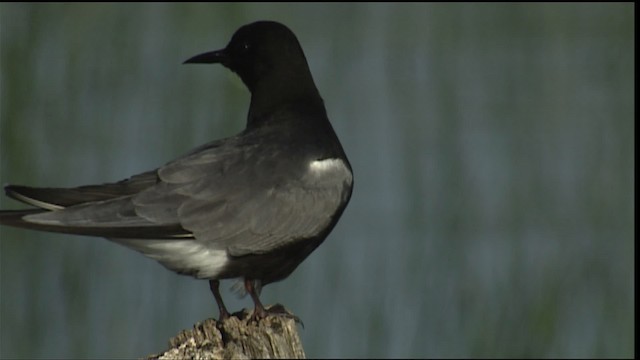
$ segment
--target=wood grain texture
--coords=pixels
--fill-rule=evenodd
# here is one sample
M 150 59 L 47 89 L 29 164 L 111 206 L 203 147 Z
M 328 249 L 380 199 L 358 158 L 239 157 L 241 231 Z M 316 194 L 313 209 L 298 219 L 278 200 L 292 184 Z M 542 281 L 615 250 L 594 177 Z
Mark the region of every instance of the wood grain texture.
M 181 359 L 242 359 L 265 358 L 306 358 L 297 329 L 297 318 L 290 313 L 282 314 L 271 314 L 257 322 L 250 318 L 252 312 L 245 309 L 232 315 L 229 319 L 219 322 L 213 319 L 207 319 L 195 325 L 193 329 L 184 330 L 169 341 L 169 349 L 159 354 L 147 356 L 147 360 L 156 359 L 160 360 Z M 281 307 L 279 304 L 271 308 Z

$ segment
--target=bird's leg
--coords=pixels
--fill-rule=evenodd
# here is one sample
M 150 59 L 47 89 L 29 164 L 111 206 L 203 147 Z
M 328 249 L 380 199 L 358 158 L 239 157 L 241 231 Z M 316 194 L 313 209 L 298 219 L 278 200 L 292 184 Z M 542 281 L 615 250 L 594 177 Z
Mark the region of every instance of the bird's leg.
M 267 316 L 267 312 L 264 307 L 260 301 L 255 289 L 253 280 L 245 278 L 244 282 L 246 291 L 249 293 L 255 305 L 255 309 L 252 318 L 256 320 L 256 321 Z
M 259 321 L 269 315 L 282 316 L 292 319 L 296 322 L 301 324 L 304 328 L 304 325 L 300 319 L 296 316 L 288 312 L 282 305 L 278 304 L 272 306 L 268 309 L 265 308 L 259 299 L 255 286 L 254 280 L 250 280 L 245 278 L 244 282 L 246 291 L 249 293 L 253 300 L 255 305 L 255 309 L 253 315 L 251 316 L 251 320 Z
M 210 280 L 209 283 L 211 292 L 212 292 L 217 303 L 219 310 L 219 321 L 223 321 L 229 318 L 231 316 L 230 315 L 225 306 L 219 291 L 219 280 Z

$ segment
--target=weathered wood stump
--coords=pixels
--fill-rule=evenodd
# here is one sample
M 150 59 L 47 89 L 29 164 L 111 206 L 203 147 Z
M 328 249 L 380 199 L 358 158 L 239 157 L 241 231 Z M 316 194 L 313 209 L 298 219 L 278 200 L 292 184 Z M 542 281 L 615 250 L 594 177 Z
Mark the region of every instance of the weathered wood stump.
M 296 319 L 291 313 L 287 312 L 288 315 L 276 314 L 271 314 L 257 322 L 250 318 L 252 312 L 244 309 L 221 323 L 211 318 L 196 324 L 193 329 L 184 330 L 169 341 L 170 349 L 156 355 L 150 355 L 147 359 L 169 360 L 200 359 L 242 359 L 265 358 L 306 358 L 297 330 Z M 279 307 L 283 309 L 280 305 L 275 305 L 271 308 Z

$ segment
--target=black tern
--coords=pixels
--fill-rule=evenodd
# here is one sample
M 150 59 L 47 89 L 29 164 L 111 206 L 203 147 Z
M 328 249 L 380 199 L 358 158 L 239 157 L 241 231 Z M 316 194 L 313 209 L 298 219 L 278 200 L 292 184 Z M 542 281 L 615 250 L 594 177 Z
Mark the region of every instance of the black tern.
M 11 185 L 5 187 L 6 195 L 29 205 L 30 210 L 0 210 L 0 224 L 42 231 L 103 237 L 153 258 L 169 269 L 178 273 L 208 280 L 223 320 L 230 316 L 219 293 L 219 279 L 240 279 L 255 303 L 254 318 L 259 320 L 268 313 L 259 300 L 259 287 L 287 278 L 314 249 L 321 244 L 335 226 L 351 197 L 353 182 L 351 165 L 328 119 L 323 101 L 315 85 L 303 51 L 294 33 L 284 25 L 270 21 L 259 21 L 240 27 L 225 48 L 191 57 L 185 63 L 219 63 L 237 74 L 252 94 L 246 128 L 237 135 L 208 143 L 158 168 L 118 182 L 69 188 L 45 188 Z

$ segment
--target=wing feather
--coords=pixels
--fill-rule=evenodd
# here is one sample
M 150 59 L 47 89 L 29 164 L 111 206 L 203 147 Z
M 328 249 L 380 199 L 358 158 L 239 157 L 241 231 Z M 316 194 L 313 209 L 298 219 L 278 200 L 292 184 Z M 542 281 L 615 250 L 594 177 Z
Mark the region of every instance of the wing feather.
M 285 155 L 282 149 L 262 147 L 245 136 L 241 145 L 238 138 L 209 144 L 154 171 L 141 174 L 117 183 L 68 189 L 39 189 L 20 187 L 10 187 L 15 194 L 23 194 L 22 200 L 32 205 L 47 204 L 41 213 L 27 213 L 21 218 L 35 228 L 70 233 L 123 238 L 170 238 L 192 236 L 207 248 L 225 249 L 233 256 L 266 253 L 286 244 L 307 239 L 329 230 L 350 196 L 352 177 L 348 164 L 337 162 L 338 166 L 314 168 L 307 166 L 314 160 Z

